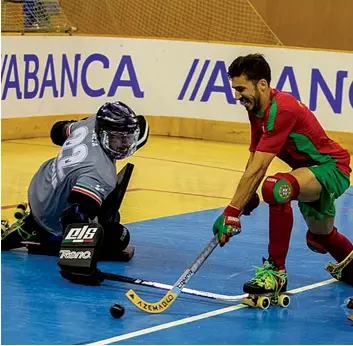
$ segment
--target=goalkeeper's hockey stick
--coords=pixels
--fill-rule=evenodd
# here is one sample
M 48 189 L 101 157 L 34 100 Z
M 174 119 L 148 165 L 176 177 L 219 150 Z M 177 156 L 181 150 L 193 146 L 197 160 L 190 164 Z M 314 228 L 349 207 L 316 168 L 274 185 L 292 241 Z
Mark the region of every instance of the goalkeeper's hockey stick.
M 110 273 L 103 273 L 105 279 L 112 281 L 123 282 L 136 285 L 155 288 L 167 291 L 173 288 L 173 286 L 167 284 L 145 280 L 137 278 L 133 278 L 119 275 Z M 182 288 L 181 292 L 189 295 L 221 301 L 227 301 L 232 302 L 240 300 L 247 297 L 248 294 L 239 295 L 235 296 L 219 294 L 210 292 L 195 290 L 194 289 Z
M 142 310 L 149 313 L 160 313 L 168 309 L 173 303 L 177 298 L 192 276 L 198 271 L 205 261 L 217 246 L 218 244 L 218 239 L 216 235 L 203 250 L 201 253 L 192 264 L 180 277 L 176 282 L 173 287 L 169 290 L 161 300 L 155 303 L 151 303 L 147 302 L 142 299 L 136 294 L 134 290 L 130 289 L 126 294 L 127 298 L 137 307 Z

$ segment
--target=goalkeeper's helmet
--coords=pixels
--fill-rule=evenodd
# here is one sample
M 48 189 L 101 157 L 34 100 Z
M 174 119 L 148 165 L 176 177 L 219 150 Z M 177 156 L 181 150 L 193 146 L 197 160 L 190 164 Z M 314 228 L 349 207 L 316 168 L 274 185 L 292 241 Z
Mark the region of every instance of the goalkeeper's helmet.
M 104 150 L 110 158 L 118 160 L 123 159 L 133 154 L 136 150 L 140 132 L 138 120 L 133 110 L 129 106 L 119 101 L 114 102 L 107 102 L 101 106 L 96 115 L 95 132 Z

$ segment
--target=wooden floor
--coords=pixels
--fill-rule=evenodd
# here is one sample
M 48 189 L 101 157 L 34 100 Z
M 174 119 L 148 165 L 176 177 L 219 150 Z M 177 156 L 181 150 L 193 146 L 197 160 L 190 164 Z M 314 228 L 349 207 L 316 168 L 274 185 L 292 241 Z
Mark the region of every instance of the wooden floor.
M 121 211 L 123 222 L 131 222 L 221 207 L 228 203 L 243 172 L 248 156 L 248 149 L 246 145 L 241 145 L 166 137 L 150 136 L 149 143 L 132 157 L 117 163 L 120 170 L 128 161 L 136 165 Z M 13 206 L 22 201 L 27 201 L 27 190 L 32 176 L 44 161 L 57 155 L 59 148 L 51 143 L 49 138 L 17 140 L 2 142 L 2 189 L 2 218 L 12 218 Z M 288 170 L 288 166 L 276 158 L 269 169 L 268 173 Z

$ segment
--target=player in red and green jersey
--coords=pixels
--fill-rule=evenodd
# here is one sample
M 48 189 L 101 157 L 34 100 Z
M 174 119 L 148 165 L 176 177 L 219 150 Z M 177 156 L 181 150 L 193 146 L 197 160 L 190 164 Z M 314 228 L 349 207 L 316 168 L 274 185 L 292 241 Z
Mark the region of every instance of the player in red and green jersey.
M 269 204 L 269 257 L 264 262 L 263 268 L 257 268 L 255 277 L 244 285 L 244 293 L 259 294 L 284 291 L 287 289 L 287 275 L 285 265 L 293 223 L 292 200 L 298 200 L 298 205 L 308 227 L 306 238 L 308 247 L 315 252 L 328 253 L 338 262 L 342 261 L 353 249 L 352 243 L 334 227 L 335 211 L 335 200 L 343 194 L 350 184 L 350 154 L 338 144 L 329 138 L 313 113 L 303 104 L 295 99 L 291 94 L 270 88 L 271 70 L 269 65 L 262 55 L 251 54 L 236 58 L 229 67 L 228 73 L 236 99 L 242 103 L 248 112 L 251 125 L 251 134 L 250 155 L 245 171 L 230 203 L 214 223 L 213 230 L 218 236 L 221 247 L 227 242 L 231 236 L 241 231 L 241 214 L 249 215 L 259 204 L 259 198 L 256 191 L 264 177 L 271 162 L 276 156 L 288 164 L 293 170 L 288 173 L 278 173 L 265 179 L 262 185 L 263 200 Z M 341 279 L 353 286 L 353 262 L 344 269 Z

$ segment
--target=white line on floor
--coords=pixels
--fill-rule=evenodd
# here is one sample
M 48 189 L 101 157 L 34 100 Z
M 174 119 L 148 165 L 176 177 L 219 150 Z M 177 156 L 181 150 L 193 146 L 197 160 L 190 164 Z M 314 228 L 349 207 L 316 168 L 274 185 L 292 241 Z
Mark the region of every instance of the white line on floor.
M 239 304 L 232 306 L 193 316 L 170 322 L 152 327 L 140 330 L 117 336 L 95 342 L 86 345 L 96 345 L 111 344 L 111 343 L 129 339 L 139 336 L 170 328 L 204 319 L 215 316 L 241 309 L 248 307 L 242 304 Z M 298 293 L 310 290 L 333 283 L 338 281 L 334 279 L 331 279 L 323 281 L 317 283 L 301 287 L 288 291 L 288 293 Z

